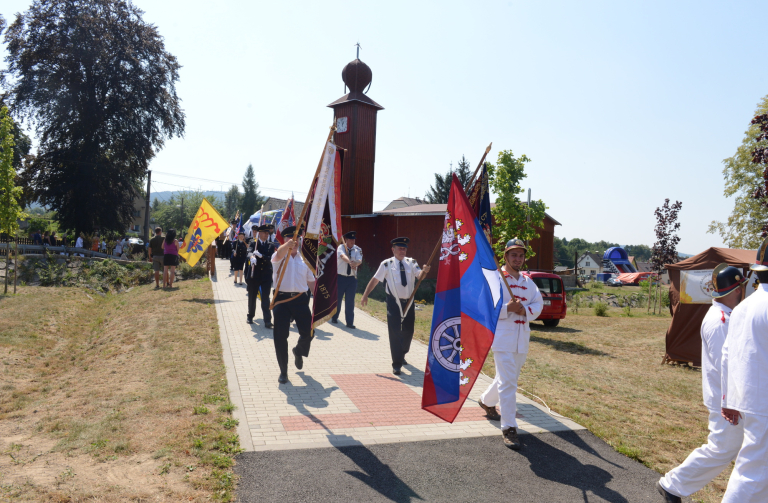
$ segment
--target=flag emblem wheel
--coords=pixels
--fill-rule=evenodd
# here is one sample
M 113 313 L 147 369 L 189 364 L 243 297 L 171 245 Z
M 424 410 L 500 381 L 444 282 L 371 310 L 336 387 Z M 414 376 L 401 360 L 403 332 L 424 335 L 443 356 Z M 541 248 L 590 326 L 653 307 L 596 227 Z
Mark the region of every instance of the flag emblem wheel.
M 453 372 L 460 372 L 461 354 L 460 335 L 461 317 L 452 317 L 444 321 L 434 329 L 431 339 L 431 347 L 433 355 L 443 368 Z

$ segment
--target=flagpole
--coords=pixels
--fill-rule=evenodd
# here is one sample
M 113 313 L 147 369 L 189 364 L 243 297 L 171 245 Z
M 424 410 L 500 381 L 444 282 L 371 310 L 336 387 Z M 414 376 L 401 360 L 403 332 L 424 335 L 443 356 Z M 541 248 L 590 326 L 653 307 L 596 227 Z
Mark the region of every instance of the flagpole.
M 472 177 L 468 183 L 467 187 L 471 188 L 476 177 L 485 160 L 487 155 L 490 151 L 492 146 L 492 141 L 486 149 Z M 403 320 L 412 305 L 415 294 L 420 285 L 423 280 L 422 276 L 416 284 L 403 313 Z M 426 265 L 429 266 L 440 248 L 442 244 L 442 234 L 436 245 Z M 503 273 L 501 272 L 499 264 L 494 253 L 493 253 L 497 269 L 502 276 L 502 281 L 506 286 L 511 298 L 514 298 L 511 288 L 503 278 Z M 492 246 L 492 243 L 488 243 Z
M 329 133 L 323 148 L 317 168 L 310 186 L 310 189 L 301 212 L 300 218 L 297 222 L 294 238 L 298 238 L 303 224 L 310 198 L 312 195 L 312 188 L 321 170 L 323 158 L 325 154 L 325 148 L 327 144 L 332 138 L 336 130 L 335 122 L 330 128 Z M 275 293 L 271 301 L 270 310 L 272 310 L 276 304 L 275 299 L 285 273 L 285 268 L 284 266 L 292 257 L 290 249 L 286 257 L 285 257 L 278 268 L 278 282 L 274 289 Z M 295 296 L 292 297 L 280 302 L 280 303 L 292 300 Z M 297 245 L 299 244 L 297 240 Z

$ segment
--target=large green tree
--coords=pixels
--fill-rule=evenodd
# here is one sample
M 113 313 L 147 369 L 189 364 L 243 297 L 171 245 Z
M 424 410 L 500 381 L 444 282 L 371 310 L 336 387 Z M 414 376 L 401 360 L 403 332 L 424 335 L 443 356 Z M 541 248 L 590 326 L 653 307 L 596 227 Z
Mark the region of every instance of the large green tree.
M 755 190 L 764 185 L 763 174 L 765 165 L 753 163 L 753 152 L 758 148 L 768 146 L 768 141 L 757 139 L 761 135 L 760 124 L 751 124 L 745 132 L 744 138 L 733 156 L 724 160 L 723 176 L 725 180 L 724 195 L 728 197 L 734 197 L 734 208 L 725 222 L 712 221 L 707 232 L 719 234 L 729 248 L 756 249 L 762 241 L 762 230 L 768 219 L 768 208 L 761 204 L 761 200 L 753 198 Z M 754 115 L 768 114 L 768 96 L 765 96 L 758 105 Z
M 240 207 L 242 200 L 242 196 L 237 185 L 232 185 L 230 189 L 225 193 L 224 208 L 224 212 L 223 216 L 228 219 L 233 218 L 236 212 Z
M 495 223 L 493 229 L 496 249 L 502 254 L 507 241 L 513 238 L 519 238 L 527 242 L 538 237 L 536 227 L 542 227 L 545 214 L 546 206 L 541 200 L 531 201 L 530 205 L 520 200 L 518 196 L 524 192 L 520 182 L 526 177 L 525 164 L 531 161 L 525 154 L 517 158 L 510 149 L 499 152 L 496 164 L 486 163 L 491 191 L 496 194 L 496 204 L 492 211 Z M 534 252 L 529 249 L 527 257 L 535 256 Z
M 445 174 L 435 173 L 435 184 L 431 186 L 429 190 L 425 195 L 426 202 L 430 204 L 445 204 L 447 203 L 452 181 L 452 174 L 455 173 L 464 188 L 468 189 L 467 185 L 473 173 L 470 163 L 466 159 L 463 154 L 455 171 L 451 169 Z
M 22 208 L 19 202 L 22 196 L 22 189 L 15 186 L 16 174 L 14 167 L 14 123 L 9 115 L 7 107 L 3 106 L 0 110 L 0 232 L 14 237 L 19 228 L 17 220 L 23 216 Z M 4 288 L 4 293 L 7 293 L 9 272 L 8 264 L 9 252 L 6 256 L 6 270 Z
M 57 212 L 57 217 L 64 228 L 91 231 L 97 226 L 104 230 L 124 231 L 132 219 L 134 198 L 140 194 L 140 187 L 150 161 L 168 138 L 183 135 L 184 116 L 175 87 L 180 66 L 175 57 L 165 50 L 163 39 L 155 26 L 144 22 L 142 10 L 125 0 L 34 0 L 28 10 L 18 15 L 5 34 L 8 50 L 7 69 L 3 74 L 6 93 L 4 97 L 15 113 L 33 123 L 39 144 L 38 153 L 25 174 L 38 200 Z
M 243 217 L 245 218 L 249 217 L 257 211 L 258 211 L 265 200 L 261 195 L 259 191 L 259 185 L 256 181 L 253 167 L 249 164 L 243 179 L 243 193 L 240 205 Z

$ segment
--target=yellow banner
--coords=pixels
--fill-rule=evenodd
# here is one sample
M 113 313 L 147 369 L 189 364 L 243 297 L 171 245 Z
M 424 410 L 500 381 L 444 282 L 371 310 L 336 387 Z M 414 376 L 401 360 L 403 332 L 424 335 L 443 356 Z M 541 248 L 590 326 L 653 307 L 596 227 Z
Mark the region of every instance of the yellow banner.
M 227 222 L 206 199 L 203 199 L 200 207 L 188 231 L 184 248 L 179 253 L 187 262 L 190 266 L 194 266 L 200 259 L 209 246 L 227 227 Z

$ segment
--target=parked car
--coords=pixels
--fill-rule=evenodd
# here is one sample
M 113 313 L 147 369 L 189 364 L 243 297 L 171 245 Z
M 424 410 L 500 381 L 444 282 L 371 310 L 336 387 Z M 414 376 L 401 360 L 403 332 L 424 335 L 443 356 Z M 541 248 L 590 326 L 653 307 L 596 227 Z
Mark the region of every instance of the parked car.
M 609 286 L 616 286 L 620 287 L 624 285 L 623 284 L 618 278 L 614 277 L 608 279 L 605 284 Z
M 537 286 L 542 296 L 544 305 L 541 313 L 537 319 L 542 321 L 545 326 L 554 327 L 558 325 L 560 320 L 566 318 L 567 305 L 565 288 L 561 277 L 555 274 L 549 273 L 532 271 L 526 273 L 534 282 Z

